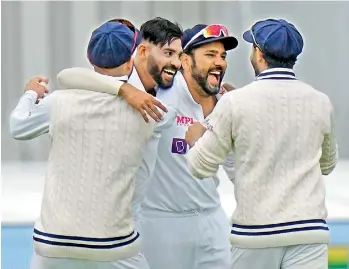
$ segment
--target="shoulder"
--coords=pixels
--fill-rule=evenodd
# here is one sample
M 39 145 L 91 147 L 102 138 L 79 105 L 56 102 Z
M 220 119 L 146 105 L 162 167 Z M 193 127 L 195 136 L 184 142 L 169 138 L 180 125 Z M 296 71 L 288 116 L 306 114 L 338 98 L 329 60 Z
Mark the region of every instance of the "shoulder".
M 257 83 L 253 82 L 242 87 L 238 88 L 226 93 L 224 93 L 220 99 L 227 99 L 231 102 L 233 102 L 239 99 L 240 98 L 246 98 L 246 95 L 248 95 L 252 94 L 253 91 L 259 87 Z M 224 97 L 226 98 L 223 98 Z
M 302 81 L 298 80 L 299 85 L 305 90 L 309 92 L 309 94 L 313 100 L 315 100 L 319 101 L 325 105 L 330 106 L 331 106 L 331 101 L 328 95 L 312 86 Z

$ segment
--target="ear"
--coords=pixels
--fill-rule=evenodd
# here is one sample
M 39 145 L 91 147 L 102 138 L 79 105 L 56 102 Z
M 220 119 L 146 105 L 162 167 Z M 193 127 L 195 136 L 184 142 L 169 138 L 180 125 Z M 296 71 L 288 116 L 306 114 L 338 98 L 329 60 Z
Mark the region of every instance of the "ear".
M 182 53 L 180 57 L 181 62 L 183 70 L 184 69 L 191 69 L 192 62 L 191 58 L 188 54 L 184 53 Z
M 256 60 L 259 62 L 265 59 L 263 57 L 263 52 L 261 52 L 261 51 L 257 46 L 255 49 Z
M 137 49 L 137 53 L 140 58 L 146 60 L 148 58 L 149 52 L 149 48 L 146 44 L 142 43 L 138 45 Z

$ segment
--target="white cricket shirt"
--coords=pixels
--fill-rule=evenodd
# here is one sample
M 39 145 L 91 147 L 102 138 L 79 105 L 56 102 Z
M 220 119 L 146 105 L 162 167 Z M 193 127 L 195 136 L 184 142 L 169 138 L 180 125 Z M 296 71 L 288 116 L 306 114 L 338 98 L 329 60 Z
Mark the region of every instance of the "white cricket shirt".
M 185 141 L 185 133 L 189 125 L 197 121 L 204 122 L 204 117 L 201 105 L 195 102 L 189 91 L 186 83 L 182 74 L 179 72 L 175 75 L 173 86 L 169 89 L 165 90 L 159 89 L 157 92 L 157 98 L 165 104 L 174 108 L 177 112 L 176 119 L 168 129 L 162 131 L 157 150 L 156 160 L 156 165 L 149 184 L 143 206 L 144 210 L 155 210 L 159 212 L 175 212 L 200 211 L 207 209 L 211 209 L 220 206 L 220 199 L 217 191 L 218 179 L 214 174 L 202 181 L 195 179 L 191 174 L 188 168 L 187 161 L 187 155 L 189 147 Z M 233 162 L 228 163 L 233 166 Z

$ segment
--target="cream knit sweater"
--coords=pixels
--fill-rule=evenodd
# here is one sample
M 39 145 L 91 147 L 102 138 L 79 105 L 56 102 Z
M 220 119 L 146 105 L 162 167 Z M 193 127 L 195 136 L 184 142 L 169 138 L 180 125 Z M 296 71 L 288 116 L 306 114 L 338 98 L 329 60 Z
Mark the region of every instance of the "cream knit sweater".
M 134 191 L 134 184 L 133 180 L 141 161 L 141 148 L 147 141 L 153 131 L 154 124 L 145 123 L 141 115 L 130 106 L 121 98 L 108 94 L 82 90 L 59 90 L 51 94 L 51 108 L 49 133 L 52 139 L 52 144 L 47 171 L 40 219 L 36 222 L 34 233 L 35 250 L 41 255 L 51 257 L 63 257 L 105 261 L 111 261 L 131 257 L 140 251 L 140 240 L 138 232 L 134 228 L 131 211 L 131 203 Z
M 207 124 L 208 131 L 196 143 L 187 156 L 190 170 L 196 177 L 205 178 L 215 175 L 219 164 L 223 163 L 230 150 L 234 151 L 236 176 L 234 183 L 237 206 L 232 218 L 231 242 L 235 246 L 250 248 L 257 248 L 329 242 L 329 234 L 326 222 L 327 212 L 325 204 L 325 186 L 322 174 L 329 174 L 337 164 L 338 155 L 334 127 L 333 109 L 329 97 L 297 79 L 291 69 L 271 69 L 264 72 L 252 83 L 242 88 L 226 94 L 220 99 Z

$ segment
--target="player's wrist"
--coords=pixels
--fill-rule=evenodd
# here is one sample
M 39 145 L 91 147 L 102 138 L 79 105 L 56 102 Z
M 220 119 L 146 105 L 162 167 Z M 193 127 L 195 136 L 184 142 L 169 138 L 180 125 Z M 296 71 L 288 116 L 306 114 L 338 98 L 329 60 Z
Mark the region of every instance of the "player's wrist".
M 122 82 L 121 81 L 119 82 L 123 84 L 120 84 L 119 89 L 117 89 L 117 95 L 118 95 L 125 98 L 129 92 L 130 90 L 130 85 L 128 83 Z

